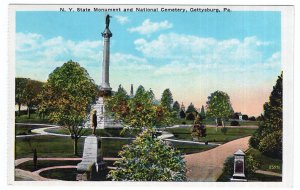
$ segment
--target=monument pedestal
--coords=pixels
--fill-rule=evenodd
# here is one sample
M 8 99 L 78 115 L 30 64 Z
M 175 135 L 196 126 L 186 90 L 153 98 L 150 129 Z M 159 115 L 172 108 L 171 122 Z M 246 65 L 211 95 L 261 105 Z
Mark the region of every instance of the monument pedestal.
M 92 179 L 94 174 L 99 172 L 102 170 L 106 169 L 106 165 L 103 161 L 102 155 L 98 155 L 98 138 L 94 135 L 92 135 L 85 138 L 83 155 L 82 160 L 77 166 L 77 170 L 78 172 L 77 176 L 77 180 L 81 181 L 82 180 L 90 180 Z

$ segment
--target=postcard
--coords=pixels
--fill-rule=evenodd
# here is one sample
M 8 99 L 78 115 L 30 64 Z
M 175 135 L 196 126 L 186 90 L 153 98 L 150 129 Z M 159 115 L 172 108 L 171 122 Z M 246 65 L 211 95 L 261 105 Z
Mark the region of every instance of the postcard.
M 9 12 L 9 33 L 10 109 L 9 139 L 10 153 L 8 157 L 9 184 L 28 184 L 34 181 L 38 184 L 59 184 L 72 185 L 93 183 L 113 186 L 124 181 L 132 183 L 139 182 L 181 182 L 187 185 L 194 185 L 198 183 L 218 186 L 247 185 L 291 186 L 293 175 L 293 56 L 294 6 L 237 6 L 161 5 L 42 5 L 11 4 Z

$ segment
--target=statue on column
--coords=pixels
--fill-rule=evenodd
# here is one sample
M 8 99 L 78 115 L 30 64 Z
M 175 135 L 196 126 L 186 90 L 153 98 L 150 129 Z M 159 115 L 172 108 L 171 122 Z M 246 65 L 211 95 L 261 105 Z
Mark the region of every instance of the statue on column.
M 97 120 L 97 111 L 95 110 L 92 117 L 93 132 L 93 133 L 91 134 L 96 135 Z
M 108 29 L 109 28 L 110 20 L 111 17 L 108 13 L 106 16 L 106 28 Z

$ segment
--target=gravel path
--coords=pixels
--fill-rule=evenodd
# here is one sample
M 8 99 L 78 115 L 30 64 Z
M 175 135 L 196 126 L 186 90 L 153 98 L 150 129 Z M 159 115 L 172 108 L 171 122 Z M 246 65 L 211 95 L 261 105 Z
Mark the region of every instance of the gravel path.
M 248 142 L 251 136 L 249 136 L 226 143 L 215 148 L 207 151 L 198 153 L 186 155 L 185 157 L 187 172 L 187 177 L 188 181 L 216 181 L 219 176 L 221 175 L 224 162 L 225 162 L 226 158 L 230 156 L 239 149 L 244 151 L 248 149 Z

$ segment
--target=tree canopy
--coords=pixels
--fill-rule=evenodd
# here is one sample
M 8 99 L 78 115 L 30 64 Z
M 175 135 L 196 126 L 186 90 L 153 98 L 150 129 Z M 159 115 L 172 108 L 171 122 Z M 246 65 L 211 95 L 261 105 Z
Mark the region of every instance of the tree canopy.
M 170 89 L 165 89 L 163 92 L 161 100 L 161 105 L 165 107 L 170 111 L 172 111 L 173 97 L 171 92 Z
M 48 80 L 44 86 L 41 98 L 42 99 L 42 103 L 40 107 L 41 110 L 47 109 L 49 112 L 49 116 L 50 120 L 63 126 L 67 128 L 71 136 L 74 140 L 74 154 L 77 154 L 77 141 L 82 135 L 82 130 L 83 122 L 86 118 L 88 109 L 91 103 L 95 100 L 97 92 L 96 86 L 94 82 L 90 77 L 87 71 L 77 63 L 72 61 L 68 61 L 68 62 L 57 68 L 50 74 Z
M 257 148 L 262 152 L 267 155 L 274 157 L 282 157 L 282 77 L 283 79 L 282 72 L 278 78 L 269 98 L 269 101 L 264 104 L 264 111 L 259 120 L 261 121 L 258 128 L 253 135 L 250 140 L 250 145 L 255 148 Z
M 190 103 L 190 104 L 187 109 L 186 112 L 186 114 L 191 113 L 198 113 L 196 109 L 193 104 L 194 103 Z
M 212 93 L 208 98 L 206 109 L 206 116 L 210 118 L 221 119 L 223 127 L 224 127 L 224 119 L 228 118 L 233 115 L 234 112 L 231 104 L 229 95 L 227 93 L 220 91 L 216 91 Z

